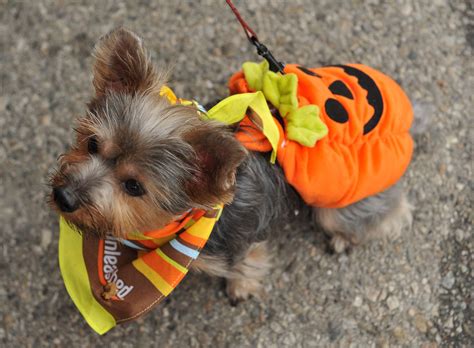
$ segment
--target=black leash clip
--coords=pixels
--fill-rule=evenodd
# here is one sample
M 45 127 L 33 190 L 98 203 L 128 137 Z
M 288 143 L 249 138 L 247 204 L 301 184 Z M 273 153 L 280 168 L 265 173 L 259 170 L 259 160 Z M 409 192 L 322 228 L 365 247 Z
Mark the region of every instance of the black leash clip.
M 269 69 L 274 72 L 279 72 L 284 75 L 284 65 L 274 57 L 270 50 L 263 44 L 254 36 L 251 36 L 249 39 L 252 44 L 257 48 L 257 51 L 258 55 L 262 56 L 264 59 L 268 61 L 269 65 Z
M 240 23 L 248 39 L 257 49 L 257 53 L 269 62 L 269 69 L 274 72 L 279 72 L 284 75 L 284 65 L 275 58 L 266 46 L 259 41 L 256 34 L 250 27 L 243 19 L 236 7 L 233 5 L 232 0 L 226 0 L 227 3 Z

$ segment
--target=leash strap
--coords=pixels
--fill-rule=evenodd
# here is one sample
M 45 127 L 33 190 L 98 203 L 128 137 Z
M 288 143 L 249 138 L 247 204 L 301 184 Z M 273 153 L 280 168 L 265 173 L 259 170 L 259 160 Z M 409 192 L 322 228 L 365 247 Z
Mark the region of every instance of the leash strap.
M 251 28 L 243 19 L 239 12 L 232 2 L 231 0 L 226 0 L 226 2 L 229 6 L 234 14 L 241 25 L 248 39 L 257 49 L 257 54 L 261 56 L 268 61 L 269 65 L 269 69 L 274 72 L 279 72 L 284 75 L 284 65 L 276 59 L 268 48 L 263 44 L 259 40 L 255 32 Z

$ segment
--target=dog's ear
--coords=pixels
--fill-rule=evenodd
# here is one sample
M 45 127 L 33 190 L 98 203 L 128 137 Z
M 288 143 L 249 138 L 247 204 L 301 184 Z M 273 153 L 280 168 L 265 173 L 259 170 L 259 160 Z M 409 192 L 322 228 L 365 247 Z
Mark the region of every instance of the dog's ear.
M 196 175 L 196 179 L 187 190 L 189 195 L 193 201 L 201 205 L 209 206 L 220 203 L 230 203 L 233 197 L 235 186 L 236 173 L 239 166 L 247 156 L 247 151 L 235 138 L 233 134 L 221 126 L 214 126 L 195 130 L 188 134 L 187 139 L 196 152 L 199 169 Z
M 140 38 L 132 32 L 123 28 L 118 28 L 103 37 L 96 45 L 94 51 L 95 62 L 93 68 L 93 84 L 98 97 L 103 96 L 108 91 L 114 91 L 128 93 L 142 92 L 151 90 L 159 81 L 158 77 Z

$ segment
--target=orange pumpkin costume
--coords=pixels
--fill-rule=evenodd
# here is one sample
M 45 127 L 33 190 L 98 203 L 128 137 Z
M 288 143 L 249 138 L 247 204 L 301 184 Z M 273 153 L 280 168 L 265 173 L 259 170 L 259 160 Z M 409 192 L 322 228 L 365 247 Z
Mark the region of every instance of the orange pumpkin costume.
M 413 152 L 413 141 L 409 133 L 413 115 L 410 101 L 399 85 L 385 75 L 366 66 L 353 64 L 309 69 L 296 65 L 286 65 L 284 71 L 286 75 L 294 73 L 297 77 L 297 91 L 298 107 L 309 105 L 317 105 L 320 110 L 319 116 L 328 129 L 328 134 L 310 148 L 288 138 L 286 130 L 287 120 L 284 116 L 275 120 L 280 132 L 280 137 L 277 152 L 277 159 L 284 171 L 288 182 L 296 189 L 307 204 L 320 207 L 340 208 L 387 189 L 398 181 L 408 167 Z M 248 149 L 256 151 L 269 151 L 273 149 L 256 125 L 247 118 L 241 123 L 241 129 L 236 136 Z M 242 71 L 231 76 L 229 84 L 231 94 L 255 92 L 250 88 Z

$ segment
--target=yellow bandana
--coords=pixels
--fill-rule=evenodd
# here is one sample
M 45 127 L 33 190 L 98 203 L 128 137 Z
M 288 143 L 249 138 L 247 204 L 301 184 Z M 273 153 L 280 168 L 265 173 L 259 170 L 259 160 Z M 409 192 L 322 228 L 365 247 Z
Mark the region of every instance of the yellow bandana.
M 105 333 L 117 324 L 135 319 L 146 313 L 168 296 L 184 277 L 206 243 L 222 210 L 222 205 L 210 211 L 195 210 L 166 226 L 162 229 L 141 234 L 136 233 L 123 240 L 110 237 L 100 239 L 92 235 L 85 236 L 74 229 L 63 219 L 60 219 L 59 262 L 62 276 L 67 290 L 73 301 L 90 326 L 99 334 Z

